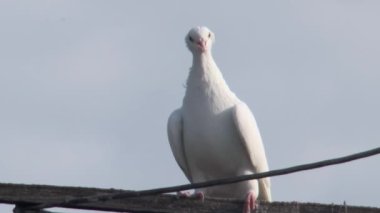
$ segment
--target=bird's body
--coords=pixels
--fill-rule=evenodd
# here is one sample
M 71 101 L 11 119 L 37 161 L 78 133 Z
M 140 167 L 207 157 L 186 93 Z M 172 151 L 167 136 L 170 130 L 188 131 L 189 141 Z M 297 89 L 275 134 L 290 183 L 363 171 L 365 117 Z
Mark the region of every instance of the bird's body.
M 230 90 L 224 79 L 211 54 L 211 46 L 214 36 L 206 27 L 198 27 L 192 29 L 186 38 L 186 42 L 193 55 L 193 62 L 187 82 L 186 92 L 182 107 L 171 114 L 168 124 L 168 134 L 171 147 L 176 160 L 190 182 L 199 182 L 267 171 L 268 167 L 260 135 L 254 118 L 248 107 Z M 263 179 L 246 181 L 238 183 L 201 189 L 197 191 L 209 197 L 237 198 L 241 199 L 252 193 L 255 200 L 258 195 L 260 200 L 271 201 L 269 178 Z
M 204 55 L 199 59 L 195 59 L 187 84 L 187 89 L 183 104 L 182 112 L 184 129 L 183 133 L 184 147 L 188 161 L 188 165 L 189 171 L 193 171 L 192 176 L 193 182 L 198 182 L 221 178 L 222 177 L 231 177 L 244 174 L 244 171 L 238 171 L 244 161 L 241 161 L 244 147 L 235 145 L 240 145 L 238 141 L 238 135 L 233 131 L 234 127 L 232 113 L 232 108 L 238 100 L 235 95 L 230 91 L 216 65 L 213 61 L 210 55 Z M 225 190 L 226 186 L 221 187 L 214 187 L 210 190 L 204 189 L 206 195 L 210 196 L 227 197 L 237 197 L 230 193 L 239 190 Z M 238 196 L 245 196 L 240 193 Z M 201 63 L 197 62 L 201 59 Z M 231 189 L 231 186 L 226 187 Z

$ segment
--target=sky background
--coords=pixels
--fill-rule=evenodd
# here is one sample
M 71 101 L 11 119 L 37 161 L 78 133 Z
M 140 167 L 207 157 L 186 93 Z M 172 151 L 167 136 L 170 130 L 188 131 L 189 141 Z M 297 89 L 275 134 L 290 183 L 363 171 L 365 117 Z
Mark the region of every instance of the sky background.
M 69 186 L 81 186 L 138 190 L 188 183 L 174 159 L 167 140 L 166 124 L 169 114 L 181 105 L 192 56 L 185 46 L 184 38 L 191 26 L 206 25 L 217 35 L 213 50 L 214 57 L 231 89 L 250 106 L 256 118 L 264 141 L 270 168 L 276 169 L 345 155 L 379 146 L 380 96 L 380 1 L 371 0 L 321 1 L 242 1 L 238 2 L 204 1 L 134 1 L 56 0 L 20 1 L 2 0 L 0 7 L 0 183 L 46 184 Z M 272 178 L 272 194 L 275 201 L 291 201 L 331 203 L 380 207 L 379 194 L 380 158 L 377 156 L 342 165 Z M 11 212 L 12 206 L 0 205 L 1 212 Z M 75 212 L 60 209 L 59 212 Z

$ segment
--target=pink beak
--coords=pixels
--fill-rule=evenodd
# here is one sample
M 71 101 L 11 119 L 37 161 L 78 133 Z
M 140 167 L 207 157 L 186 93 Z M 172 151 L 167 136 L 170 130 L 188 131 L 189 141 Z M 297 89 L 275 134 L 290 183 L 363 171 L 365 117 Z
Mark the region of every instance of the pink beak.
M 205 51 L 206 47 L 206 41 L 205 41 L 202 39 L 200 39 L 200 40 L 196 42 L 197 46 L 203 51 Z

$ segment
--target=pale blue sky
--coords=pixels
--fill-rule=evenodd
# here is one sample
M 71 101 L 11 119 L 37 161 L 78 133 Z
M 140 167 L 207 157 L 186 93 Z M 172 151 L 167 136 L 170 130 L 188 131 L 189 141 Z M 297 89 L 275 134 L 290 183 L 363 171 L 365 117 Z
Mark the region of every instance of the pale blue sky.
M 184 37 L 191 26 L 206 25 L 216 33 L 214 57 L 231 89 L 250 106 L 256 118 L 264 140 L 270 168 L 275 169 L 344 155 L 379 146 L 380 70 L 380 1 L 351 1 L 243 1 L 239 2 L 201 1 L 90 1 L 79 0 L 41 1 L 17 1 L 5 0 L 0 2 L 0 144 L 0 182 L 44 184 L 130 189 L 134 190 L 188 183 L 174 160 L 167 141 L 166 124 L 168 115 L 181 104 L 186 79 L 191 62 L 191 55 L 185 47 Z M 378 169 L 380 158 L 374 157 L 344 165 L 273 178 L 272 194 L 275 201 L 290 201 L 334 203 L 346 202 L 351 205 L 380 206 L 378 198 L 380 173 Z M 10 210 L 12 206 L 0 207 L 0 211 Z

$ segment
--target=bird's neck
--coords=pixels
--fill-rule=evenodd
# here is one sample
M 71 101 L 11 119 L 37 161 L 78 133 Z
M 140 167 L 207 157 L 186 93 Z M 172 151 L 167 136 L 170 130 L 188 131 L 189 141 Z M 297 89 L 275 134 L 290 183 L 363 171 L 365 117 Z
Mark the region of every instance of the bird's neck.
M 185 96 L 184 101 L 184 105 L 190 106 L 194 106 L 196 108 L 202 107 L 201 103 L 203 103 L 214 112 L 218 112 L 223 110 L 228 107 L 232 104 L 235 97 L 234 93 L 230 90 L 214 60 L 211 54 L 206 52 L 201 54 L 194 54 L 193 59 L 193 65 L 190 71 L 187 82 L 187 87 Z
M 193 59 L 192 70 L 194 70 L 194 68 L 205 70 L 202 68 L 206 68 L 211 66 L 210 65 L 216 66 L 212 55 L 211 52 L 205 52 L 200 54 L 198 53 L 194 53 L 193 55 Z
M 193 54 L 193 62 L 190 71 L 187 83 L 187 86 L 189 87 L 196 86 L 194 87 L 205 86 L 210 86 L 215 84 L 223 86 L 227 86 L 220 71 L 213 58 L 211 52 L 203 52 L 205 53 L 197 54 Z

